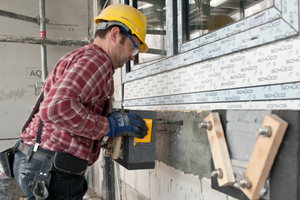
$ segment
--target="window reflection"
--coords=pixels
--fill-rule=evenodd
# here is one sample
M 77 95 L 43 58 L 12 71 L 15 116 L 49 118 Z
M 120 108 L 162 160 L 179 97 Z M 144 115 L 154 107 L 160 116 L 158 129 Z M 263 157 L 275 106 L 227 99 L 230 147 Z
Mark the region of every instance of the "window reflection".
M 165 40 L 166 30 L 166 15 L 165 0 L 153 0 L 151 1 L 137 1 L 137 6 L 138 10 L 142 12 L 147 18 L 147 29 L 146 42 L 149 48 L 148 52 L 146 53 L 140 53 L 138 57 L 139 57 L 138 63 L 142 63 L 151 61 L 156 60 L 162 58 L 166 56 L 166 44 Z
M 250 16 L 266 9 L 273 6 L 273 0 L 190 0 L 188 1 L 182 0 L 183 12 L 183 40 L 184 42 L 198 37 L 225 26 L 234 22 Z

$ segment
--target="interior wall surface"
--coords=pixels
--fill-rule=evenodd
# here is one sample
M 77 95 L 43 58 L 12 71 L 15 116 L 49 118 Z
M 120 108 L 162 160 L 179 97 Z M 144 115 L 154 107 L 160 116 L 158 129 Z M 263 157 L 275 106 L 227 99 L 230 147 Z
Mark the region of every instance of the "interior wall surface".
M 35 84 L 37 82 L 42 82 L 41 51 L 41 45 L 18 43 L 1 42 L 0 45 L 0 106 L 0 122 L 1 126 L 0 135 L 0 148 L 3 150 L 11 146 L 18 137 L 23 125 L 27 119 L 37 98 Z M 46 17 L 49 21 L 46 25 L 46 37 L 53 39 L 63 38 L 74 39 L 83 39 L 88 37 L 88 1 L 74 0 L 57 1 L 46 1 L 45 6 Z M 30 37 L 39 38 L 40 34 L 40 28 L 38 24 L 19 20 L 2 16 L 0 16 L 0 36 Z M 1 10 L 32 17 L 34 18 L 39 16 L 39 1 L 35 0 L 0 0 Z M 80 46 L 55 46 L 47 45 L 47 63 L 48 73 L 53 68 L 59 59 L 67 53 Z

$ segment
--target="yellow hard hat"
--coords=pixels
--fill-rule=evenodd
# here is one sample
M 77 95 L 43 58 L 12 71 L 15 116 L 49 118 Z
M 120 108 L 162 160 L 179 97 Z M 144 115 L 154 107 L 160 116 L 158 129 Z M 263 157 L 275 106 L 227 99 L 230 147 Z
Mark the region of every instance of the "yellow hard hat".
M 111 4 L 111 5 L 104 9 L 99 15 L 99 16 L 94 19 L 95 24 L 97 24 L 101 20 L 120 22 L 125 25 L 130 29 L 131 33 L 132 34 L 133 34 L 139 38 L 141 42 L 140 49 L 140 53 L 143 53 L 148 51 L 148 47 L 146 43 L 145 42 L 146 33 L 147 29 L 147 20 L 145 15 L 138 10 L 128 5 L 124 4 Z

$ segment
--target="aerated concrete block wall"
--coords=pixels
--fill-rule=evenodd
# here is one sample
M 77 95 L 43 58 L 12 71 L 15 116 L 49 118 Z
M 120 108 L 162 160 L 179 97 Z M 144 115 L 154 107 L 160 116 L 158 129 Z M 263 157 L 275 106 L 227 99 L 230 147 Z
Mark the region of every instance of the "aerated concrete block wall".
M 259 128 L 266 114 L 271 113 L 276 113 L 290 124 L 279 150 L 266 185 L 266 192 L 262 193 L 261 199 L 299 199 L 297 178 L 298 174 L 298 124 L 291 116 L 298 120 L 300 104 L 300 89 L 299 46 L 300 42 L 299 31 L 299 0 L 276 0 L 272 7 L 253 16 L 194 40 L 183 43 L 182 34 L 181 1 L 177 2 L 178 30 L 167 29 L 168 39 L 172 38 L 173 31 L 178 33 L 178 53 L 153 63 L 134 66 L 132 71 L 128 73 L 123 73 L 124 95 L 124 107 L 128 109 L 153 110 L 165 120 L 178 119 L 183 120 L 183 126 L 156 127 L 167 131 L 157 133 L 156 144 L 156 165 L 155 170 L 129 171 L 120 166 L 120 181 L 121 199 L 195 199 L 208 200 L 231 199 L 247 199 L 240 190 L 231 186 L 219 189 L 215 179 L 210 177 L 210 173 L 213 169 L 210 150 L 205 131 L 198 128 L 198 124 L 212 111 L 218 110 L 222 115 L 226 138 L 231 158 L 240 160 L 246 167 L 256 140 L 255 130 Z M 172 27 L 172 12 L 167 12 L 166 19 L 166 27 Z M 166 0 L 166 5 L 170 5 L 175 2 Z M 241 168 L 240 176 L 246 170 Z

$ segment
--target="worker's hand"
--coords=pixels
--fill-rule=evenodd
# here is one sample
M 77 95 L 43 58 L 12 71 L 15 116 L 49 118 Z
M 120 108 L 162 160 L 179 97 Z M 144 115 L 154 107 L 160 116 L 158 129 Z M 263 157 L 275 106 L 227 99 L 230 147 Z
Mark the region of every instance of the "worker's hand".
M 125 136 L 131 136 L 139 138 L 144 138 L 144 137 L 147 133 L 148 128 L 147 127 L 144 120 L 140 117 L 134 114 L 128 113 L 111 112 L 108 117 L 110 128 L 110 132 L 106 135 L 110 137 Z

